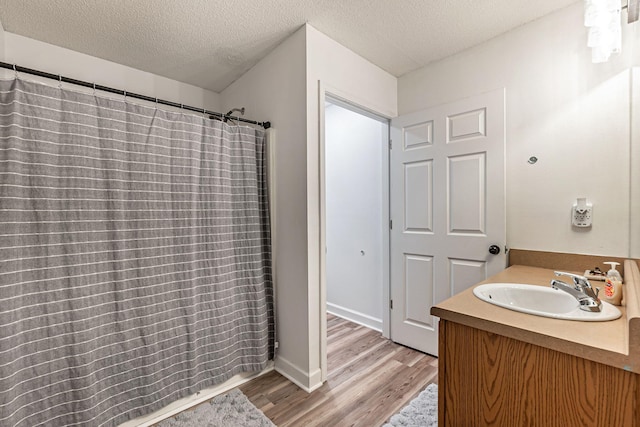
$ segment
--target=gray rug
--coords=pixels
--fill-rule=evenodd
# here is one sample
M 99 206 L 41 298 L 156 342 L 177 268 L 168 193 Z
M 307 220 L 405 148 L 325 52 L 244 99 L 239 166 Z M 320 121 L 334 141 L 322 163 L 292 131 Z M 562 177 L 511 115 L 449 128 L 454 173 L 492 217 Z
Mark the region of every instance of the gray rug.
M 241 426 L 254 427 L 276 427 L 261 411 L 257 409 L 241 391 L 236 388 L 227 393 L 216 397 L 210 401 L 199 406 L 194 410 L 186 411 L 179 414 L 158 424 L 159 427 L 237 427 Z
M 436 384 L 431 384 L 423 391 L 404 408 L 399 413 L 394 415 L 390 418 L 389 422 L 382 427 L 436 427 L 438 415 L 438 396 L 437 394 L 438 388 Z

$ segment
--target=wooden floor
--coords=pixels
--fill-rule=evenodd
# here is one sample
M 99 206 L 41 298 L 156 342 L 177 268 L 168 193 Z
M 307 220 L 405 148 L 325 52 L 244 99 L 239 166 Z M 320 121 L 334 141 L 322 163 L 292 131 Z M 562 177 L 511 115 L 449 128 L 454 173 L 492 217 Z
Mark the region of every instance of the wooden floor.
M 300 389 L 281 375 L 274 371 L 264 375 L 241 386 L 240 390 L 279 427 L 292 426 L 325 426 L 330 427 L 351 426 L 374 427 L 380 426 L 403 407 L 430 383 L 436 383 L 438 364 L 436 358 L 396 344 L 382 337 L 380 333 L 347 321 L 338 317 L 329 315 L 327 327 L 328 335 L 328 380 L 322 387 L 310 394 Z

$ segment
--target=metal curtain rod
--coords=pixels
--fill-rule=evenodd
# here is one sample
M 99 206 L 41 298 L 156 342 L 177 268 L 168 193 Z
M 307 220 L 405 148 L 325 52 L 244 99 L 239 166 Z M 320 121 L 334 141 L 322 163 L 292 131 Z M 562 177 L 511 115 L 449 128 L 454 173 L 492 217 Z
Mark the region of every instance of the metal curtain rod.
M 24 73 L 72 84 L 102 91 L 151 102 L 209 115 L 211 119 L 219 119 L 225 121 L 229 119 L 245 123 L 257 125 L 267 129 L 271 127 L 270 121 L 261 122 L 245 119 L 244 118 L 207 110 L 203 108 L 198 108 L 174 102 L 113 88 L 71 78 L 3 62 L 0 61 L 0 68 L 3 68 L 16 71 L 18 73 Z

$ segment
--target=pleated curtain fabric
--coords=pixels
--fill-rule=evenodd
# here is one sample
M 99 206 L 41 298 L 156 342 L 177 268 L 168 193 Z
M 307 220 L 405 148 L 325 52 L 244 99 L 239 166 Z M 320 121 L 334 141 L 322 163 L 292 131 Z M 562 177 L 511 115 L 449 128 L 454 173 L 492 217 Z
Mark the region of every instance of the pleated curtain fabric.
M 20 427 L 51 426 L 112 426 L 160 408 L 177 399 L 223 381 L 240 372 L 263 370 L 273 356 L 274 326 L 264 131 L 242 126 L 233 126 L 201 116 L 170 111 L 18 79 L 0 82 L 0 425 Z

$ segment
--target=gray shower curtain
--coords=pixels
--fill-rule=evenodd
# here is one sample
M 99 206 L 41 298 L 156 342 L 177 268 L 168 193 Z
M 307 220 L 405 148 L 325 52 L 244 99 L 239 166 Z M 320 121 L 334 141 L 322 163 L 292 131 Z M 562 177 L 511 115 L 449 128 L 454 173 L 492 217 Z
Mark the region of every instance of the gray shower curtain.
M 227 379 L 240 372 L 262 370 L 273 356 L 274 329 L 264 131 L 247 127 L 232 126 L 197 115 L 171 112 L 18 79 L 0 82 L 0 425 L 22 427 L 47 426 L 114 426 Z

